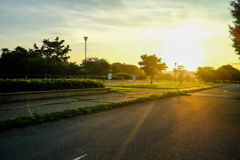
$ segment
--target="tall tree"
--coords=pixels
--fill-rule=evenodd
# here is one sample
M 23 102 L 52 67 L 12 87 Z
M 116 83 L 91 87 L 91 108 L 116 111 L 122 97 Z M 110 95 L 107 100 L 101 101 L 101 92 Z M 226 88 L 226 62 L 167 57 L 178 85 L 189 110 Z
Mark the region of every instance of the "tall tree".
M 35 43 L 34 45 L 34 49 L 36 53 L 41 54 L 41 55 L 45 62 L 46 71 L 46 75 L 50 74 L 49 73 L 49 69 L 51 66 L 55 66 L 58 62 L 67 62 L 67 60 L 71 57 L 67 56 L 67 53 L 71 50 L 68 44 L 66 47 L 62 44 L 66 41 L 62 40 L 60 40 L 60 42 L 58 37 L 56 37 L 55 41 L 49 41 L 49 39 L 45 39 L 41 42 L 43 42 L 43 45 L 39 48 Z
M 215 71 L 213 67 L 205 66 L 203 67 L 198 67 L 198 68 L 195 74 L 197 78 L 198 78 L 204 81 L 205 82 L 212 82 L 217 79 L 216 71 Z
M 110 66 L 109 62 L 105 59 L 100 59 L 96 57 L 90 57 L 86 59 L 86 60 L 87 61 L 83 60 L 81 65 L 85 67 L 83 68 L 87 70 L 86 71 L 87 75 L 91 75 L 96 76 L 94 75 L 101 76 L 102 76 L 108 72 L 109 72 L 110 68 Z
M 113 63 L 111 66 L 112 73 L 115 74 L 121 72 L 121 69 L 120 69 L 118 64 L 117 63 Z
M 235 49 L 236 54 L 240 55 L 240 0 L 231 0 L 230 3 L 231 6 L 230 11 L 232 16 L 234 20 L 233 21 L 233 26 L 231 26 L 229 25 L 230 32 L 230 36 L 233 42 L 232 47 L 236 48 Z
M 163 70 L 166 70 L 164 69 L 168 68 L 165 63 L 161 63 L 161 58 L 157 58 L 155 54 L 153 55 L 149 55 L 149 56 L 146 54 L 141 56 L 142 61 L 138 62 L 138 65 L 139 63 L 141 69 L 147 74 L 145 75 L 150 75 L 151 77 L 151 85 L 153 81 L 153 77 Z
M 32 72 L 32 59 L 37 59 L 37 61 L 40 61 L 40 57 L 34 54 L 35 53 L 31 50 L 28 50 L 22 47 L 18 46 L 13 50 L 11 51 L 5 48 L 6 49 L 2 49 L 2 53 L 0 59 L 0 73 L 5 74 L 28 74 Z
M 219 78 L 223 81 L 236 81 L 240 80 L 240 72 L 239 70 L 235 68 L 230 65 L 224 65 L 222 66 L 217 69 L 217 74 L 218 72 Z
M 144 73 L 140 68 L 135 65 L 132 65 L 123 63 L 115 62 L 117 63 L 113 63 L 112 66 L 113 72 L 114 70 L 116 74 L 117 72 L 116 72 L 118 69 L 118 72 L 126 73 L 133 75 L 144 75 Z

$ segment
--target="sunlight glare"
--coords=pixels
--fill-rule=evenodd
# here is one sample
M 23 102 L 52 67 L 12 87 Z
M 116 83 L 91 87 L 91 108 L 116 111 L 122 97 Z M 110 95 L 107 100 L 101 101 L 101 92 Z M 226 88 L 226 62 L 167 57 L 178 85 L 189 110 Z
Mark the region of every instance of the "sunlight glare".
M 187 70 L 192 71 L 201 65 L 204 60 L 206 55 L 205 54 L 206 50 L 201 46 L 201 38 L 203 38 L 211 35 L 212 33 L 210 31 L 190 26 L 186 26 L 183 28 L 181 28 L 173 30 L 169 30 L 165 31 L 165 38 L 162 45 L 163 46 L 165 55 L 164 58 L 168 63 L 176 63 L 179 65 L 184 65 Z

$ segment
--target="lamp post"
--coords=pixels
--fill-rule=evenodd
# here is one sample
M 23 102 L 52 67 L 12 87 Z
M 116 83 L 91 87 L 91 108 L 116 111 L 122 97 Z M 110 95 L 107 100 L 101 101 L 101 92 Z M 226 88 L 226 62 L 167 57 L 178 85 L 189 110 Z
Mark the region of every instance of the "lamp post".
M 176 82 L 176 64 L 178 63 L 174 63 L 175 65 L 175 84 Z
M 86 44 L 88 37 L 84 37 L 85 43 L 85 63 L 84 67 L 85 71 L 85 80 L 86 78 Z

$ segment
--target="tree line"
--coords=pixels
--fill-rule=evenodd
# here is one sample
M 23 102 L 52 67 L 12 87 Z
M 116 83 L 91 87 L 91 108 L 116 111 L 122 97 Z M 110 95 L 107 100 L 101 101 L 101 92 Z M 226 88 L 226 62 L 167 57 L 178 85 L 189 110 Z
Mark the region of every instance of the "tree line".
M 168 68 L 166 64 L 161 62 L 161 58 L 156 57 L 156 55 L 148 55 L 146 54 L 141 56 L 142 61 L 138 62 L 140 68 L 134 65 L 122 63 L 118 62 L 110 64 L 107 60 L 103 58 L 93 57 L 88 57 L 83 60 L 81 64 L 76 64 L 76 62 L 68 62 L 69 56 L 67 55 L 71 50 L 68 44 L 66 47 L 64 44 L 64 40 L 60 40 L 57 36 L 53 42 L 48 39 L 44 39 L 41 47 L 38 47 L 35 43 L 33 49 L 26 49 L 19 46 L 12 50 L 5 48 L 1 49 L 2 53 L 0 59 L 0 76 L 5 78 L 9 75 L 13 75 L 16 77 L 19 75 L 39 75 L 43 76 L 50 75 L 80 75 L 84 78 L 84 75 L 96 77 L 99 76 L 107 76 L 107 73 L 119 74 L 124 75 L 121 73 L 129 74 L 129 78 L 131 75 L 150 76 L 151 84 L 154 78 L 161 79 L 169 80 L 173 80 L 176 78 L 166 73 L 161 72 L 167 68 Z M 224 65 L 215 70 L 213 67 L 203 66 L 205 67 L 198 67 L 198 68 L 195 74 L 196 78 L 200 79 L 205 82 L 233 82 L 240 81 L 240 71 L 230 65 Z M 178 66 L 178 69 L 173 69 L 180 83 L 184 80 L 193 81 L 193 77 L 189 76 L 183 66 Z
M 85 61 L 85 58 L 80 65 L 75 62 L 68 62 L 69 58 L 68 54 L 71 50 L 69 45 L 64 45 L 65 40 L 61 40 L 57 37 L 53 42 L 48 39 L 43 39 L 43 44 L 39 47 L 35 44 L 33 45 L 33 49 L 26 49 L 22 47 L 18 46 L 13 50 L 9 50 L 8 48 L 4 48 L 1 50 L 0 65 L 0 74 L 3 77 L 9 75 L 62 75 L 84 75 L 85 73 L 89 76 L 103 76 L 110 72 L 114 74 L 121 72 L 129 74 L 144 75 L 144 72 L 139 68 L 137 66 L 118 62 L 110 64 L 106 59 L 94 57 L 88 57 Z
M 202 67 L 198 67 L 198 68 L 195 74 L 197 78 L 205 82 L 235 82 L 240 81 L 240 70 L 237 69 L 228 64 L 229 65 L 224 65 L 218 68 L 219 69 L 215 69 L 212 67 L 206 66 Z

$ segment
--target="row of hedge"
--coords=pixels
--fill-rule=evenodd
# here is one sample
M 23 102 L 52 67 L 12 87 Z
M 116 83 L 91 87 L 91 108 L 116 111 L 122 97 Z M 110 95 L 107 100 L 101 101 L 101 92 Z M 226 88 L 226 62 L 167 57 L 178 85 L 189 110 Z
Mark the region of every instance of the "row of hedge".
M 33 91 L 39 91 L 56 90 L 75 89 L 95 88 L 104 88 L 105 86 L 106 85 L 102 82 L 96 80 L 92 80 L 88 79 L 87 80 L 83 79 L 36 79 L 32 80 L 18 79 L 4 79 L 6 80 L 0 79 L 0 93 L 20 92 Z
M 90 77 L 94 79 L 108 80 L 108 76 L 100 76 L 96 77 Z M 112 76 L 112 79 L 110 80 L 124 80 L 124 78 L 122 77 L 116 76 Z

